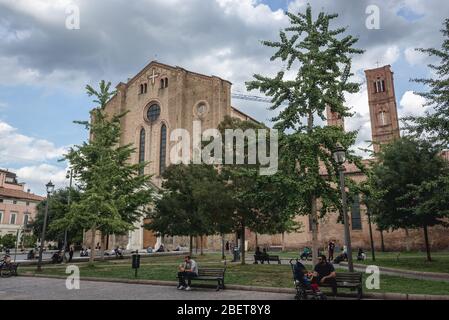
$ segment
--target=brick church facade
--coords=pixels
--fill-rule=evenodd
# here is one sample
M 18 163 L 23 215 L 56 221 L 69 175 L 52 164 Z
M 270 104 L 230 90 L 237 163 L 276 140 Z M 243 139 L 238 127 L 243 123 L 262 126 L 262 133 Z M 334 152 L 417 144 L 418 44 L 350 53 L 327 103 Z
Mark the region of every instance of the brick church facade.
M 170 66 L 153 61 L 126 83 L 120 83 L 117 87 L 117 93 L 107 105 L 106 112 L 110 114 L 128 111 L 122 122 L 121 144 L 135 144 L 137 151 L 132 161 L 137 162 L 150 162 L 144 173 L 153 175 L 153 183 L 158 189 L 161 185 L 161 174 L 169 164 L 169 151 L 176 142 L 170 142 L 170 131 L 181 127 L 192 133 L 194 120 L 201 122 L 201 130 L 215 129 L 226 115 L 246 120 L 256 121 L 231 106 L 231 83 L 216 76 L 207 76 L 188 71 L 182 68 Z M 380 144 L 388 143 L 400 137 L 393 73 L 390 66 L 365 71 L 366 73 L 374 150 L 378 152 Z M 257 235 L 249 230 L 246 231 L 247 246 L 250 250 L 257 246 L 281 246 L 292 249 L 298 249 L 311 244 L 312 234 L 308 217 L 297 217 L 304 227 L 300 233 L 280 235 Z M 119 245 L 132 250 L 158 246 L 162 242 L 170 249 L 178 245 L 187 246 L 188 239 L 181 237 L 159 239 L 152 232 L 142 228 L 144 219 L 135 224 L 136 229 L 128 235 L 118 237 L 112 236 L 108 242 L 110 248 Z M 382 238 L 388 250 L 409 248 L 414 249 L 422 249 L 424 245 L 421 231 L 410 230 L 407 237 L 405 231 L 386 232 L 382 234 L 373 226 L 374 241 L 377 248 L 381 248 Z M 350 206 L 351 236 L 354 248 L 369 248 L 369 228 L 366 208 L 357 200 Z M 339 246 L 343 246 L 343 225 L 337 222 L 337 214 L 330 213 L 318 223 L 318 238 L 324 248 L 328 240 L 335 240 Z M 448 248 L 447 228 L 435 227 L 430 230 L 431 246 L 436 249 Z M 220 237 L 208 237 L 203 240 L 204 249 L 220 250 L 221 242 Z M 362 181 L 367 178 L 355 167 L 347 166 L 346 174 L 356 181 Z M 327 110 L 328 125 L 344 126 L 344 119 Z M 225 239 L 235 243 L 235 235 L 228 235 Z M 88 232 L 84 243 L 90 243 Z

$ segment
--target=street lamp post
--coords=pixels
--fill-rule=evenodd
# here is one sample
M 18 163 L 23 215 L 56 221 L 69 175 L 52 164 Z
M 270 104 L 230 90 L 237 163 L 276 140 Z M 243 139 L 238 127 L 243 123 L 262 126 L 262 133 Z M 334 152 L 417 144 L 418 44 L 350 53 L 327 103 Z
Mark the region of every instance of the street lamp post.
M 342 145 L 338 144 L 336 149 L 333 154 L 334 160 L 338 163 L 339 167 L 339 172 L 340 186 L 342 197 L 342 206 L 344 221 L 345 240 L 345 244 L 347 249 L 348 263 L 348 268 L 349 272 L 354 272 L 352 256 L 351 238 L 350 234 L 349 221 L 347 210 L 347 199 L 346 195 L 344 175 L 345 169 L 344 164 L 346 161 L 346 151 Z
M 42 266 L 41 268 L 42 262 L 42 258 L 45 239 L 46 228 L 47 226 L 47 221 L 49 206 L 50 197 L 51 193 L 53 193 L 55 185 L 50 181 L 46 186 L 47 192 L 47 197 L 45 211 L 43 226 L 41 238 L 41 243 L 39 253 L 39 257 L 37 269 L 38 272 L 42 271 Z
M 67 173 L 66 178 L 69 179 L 70 179 L 69 182 L 68 199 L 67 204 L 68 202 L 68 210 L 70 210 L 71 200 L 72 183 L 73 177 L 73 170 L 68 170 Z M 64 261 L 67 261 L 66 256 L 66 251 L 68 239 L 68 231 L 69 230 L 65 229 L 64 236 L 63 256 Z

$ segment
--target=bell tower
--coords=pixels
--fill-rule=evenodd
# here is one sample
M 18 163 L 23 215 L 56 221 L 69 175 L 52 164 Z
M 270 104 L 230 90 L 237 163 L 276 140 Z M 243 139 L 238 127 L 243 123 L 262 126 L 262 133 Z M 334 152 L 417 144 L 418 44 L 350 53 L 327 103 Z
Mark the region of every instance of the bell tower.
M 345 126 L 344 119 L 340 114 L 331 110 L 330 106 L 327 106 L 326 108 L 327 118 L 327 125 L 330 126 L 334 126 L 343 128 L 343 130 L 345 130 Z
M 382 144 L 387 144 L 399 138 L 400 138 L 400 132 L 397 109 L 396 99 L 394 85 L 394 74 L 391 70 L 391 66 L 387 64 L 387 66 L 365 71 L 367 82 L 372 134 L 372 138 L 375 153 L 379 152 Z

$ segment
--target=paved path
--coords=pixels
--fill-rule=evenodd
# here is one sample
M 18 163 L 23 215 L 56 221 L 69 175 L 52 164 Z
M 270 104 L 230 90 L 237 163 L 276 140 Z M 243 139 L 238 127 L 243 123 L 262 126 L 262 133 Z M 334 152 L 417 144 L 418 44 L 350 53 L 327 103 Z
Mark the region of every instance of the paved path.
M 217 292 L 213 289 L 193 288 L 191 292 L 179 291 L 175 287 L 165 286 L 141 285 L 114 283 L 81 281 L 80 286 L 80 290 L 67 290 L 65 284 L 65 280 L 58 279 L 36 278 L 13 277 L 13 278 L 0 279 L 0 300 L 293 300 L 294 294 L 254 292 L 229 290 Z

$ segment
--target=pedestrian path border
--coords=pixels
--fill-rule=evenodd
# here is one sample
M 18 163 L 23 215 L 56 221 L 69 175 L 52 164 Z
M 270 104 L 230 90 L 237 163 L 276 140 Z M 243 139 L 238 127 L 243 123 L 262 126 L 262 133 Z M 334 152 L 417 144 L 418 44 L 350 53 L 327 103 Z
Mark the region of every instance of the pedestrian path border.
M 449 296 L 443 295 L 432 295 L 412 294 L 390 293 L 363 293 L 363 299 L 384 300 L 415 300 L 449 301 Z M 168 286 L 176 287 L 179 282 L 173 281 L 150 280 L 132 279 L 116 279 L 106 278 L 84 277 L 83 281 L 130 284 L 143 285 Z M 226 285 L 226 290 L 252 291 L 256 292 L 279 293 L 287 294 L 291 293 L 293 296 L 296 292 L 296 289 L 284 288 L 262 287 L 237 285 Z M 27 274 L 26 273 L 19 275 L 24 277 L 35 278 L 60 279 L 64 280 L 67 278 L 62 276 Z M 196 284 L 195 287 L 204 288 L 215 288 L 215 286 L 210 286 L 203 284 Z M 342 297 L 351 297 L 351 295 L 339 294 Z

